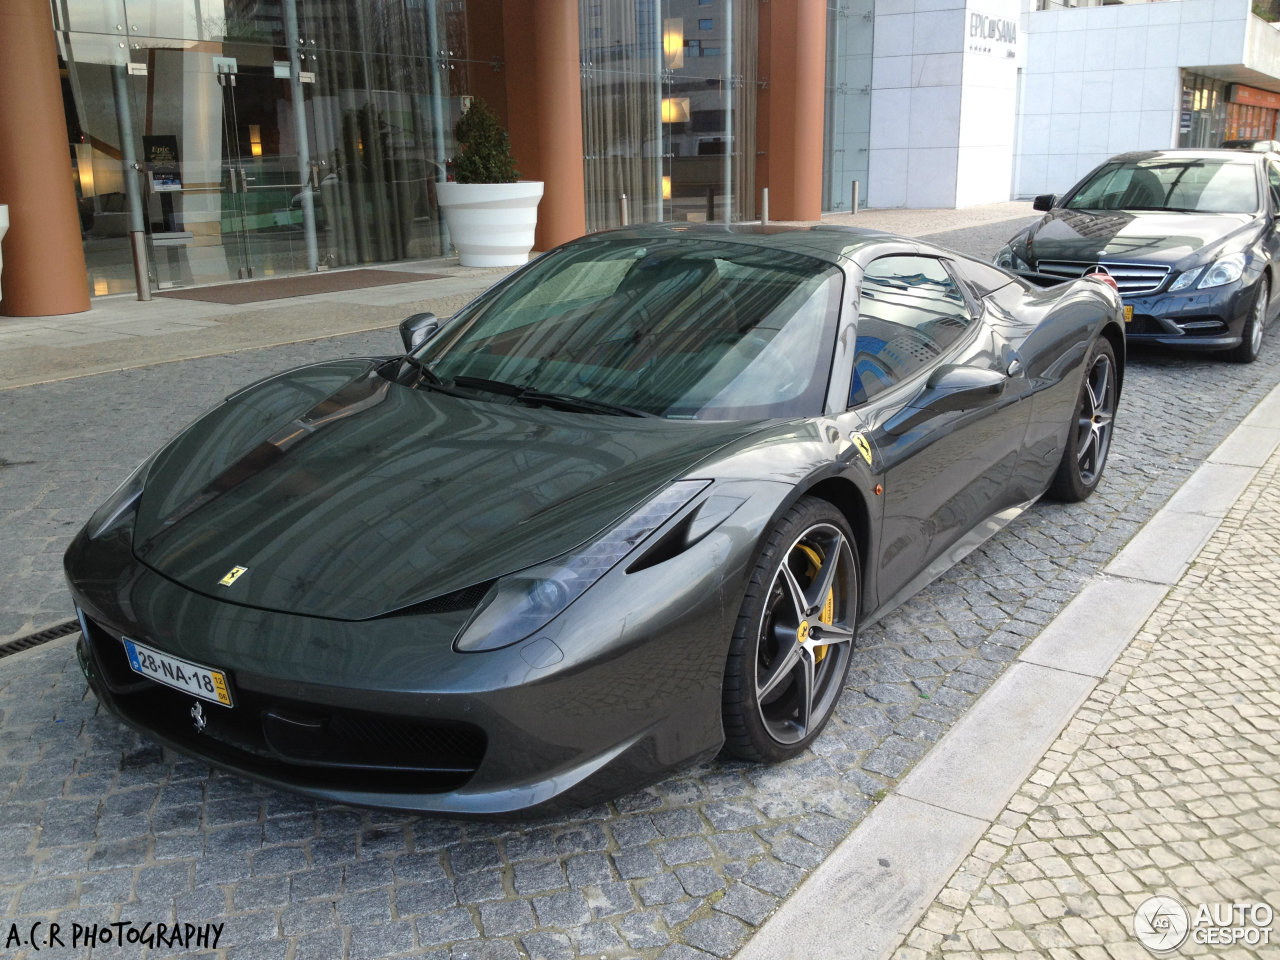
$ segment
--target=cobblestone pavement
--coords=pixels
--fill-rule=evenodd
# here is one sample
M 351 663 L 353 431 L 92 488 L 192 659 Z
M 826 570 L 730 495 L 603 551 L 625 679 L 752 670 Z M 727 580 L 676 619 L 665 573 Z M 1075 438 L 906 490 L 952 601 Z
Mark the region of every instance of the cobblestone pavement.
M 1280 758 L 1280 453 L 1276 453 L 1142 630 L 895 954 L 896 960 L 1035 957 L 1148 958 L 1134 934 L 1135 910 L 1152 895 L 1172 896 L 1188 906 L 1194 922 L 1200 904 L 1211 905 L 1211 924 L 1192 926 L 1179 954 L 1230 957 L 1280 957 Z M 1199 931 L 1218 926 L 1243 930 L 1244 938 L 1229 947 Z M 1270 909 L 1230 919 L 1220 904 L 1266 904 Z
M 730 956 L 875 802 L 948 728 L 1093 572 L 1108 560 L 1280 377 L 1280 350 L 1271 343 L 1258 363 L 1243 367 L 1201 357 L 1139 357 L 1130 368 L 1107 476 L 1096 495 L 1083 506 L 1039 505 L 894 614 L 864 631 L 837 715 L 810 753 L 777 768 L 718 762 L 686 770 L 648 789 L 562 820 L 505 824 L 460 822 L 347 809 L 273 792 L 160 750 L 99 712 L 78 673 L 69 639 L 0 662 L 0 900 L 12 922 L 224 922 L 218 956 L 287 958 L 410 955 L 442 959 L 599 957 L 677 960 Z M 0 470 L 0 532 L 11 549 L 0 561 L 0 638 L 63 620 L 71 613 L 61 582 L 60 553 L 78 523 L 157 442 L 235 386 L 290 364 L 335 354 L 385 352 L 396 335 L 388 331 L 23 388 L 1 394 L 4 466 Z M 951 230 L 946 241 L 963 250 L 964 233 Z M 93 955 L 133 955 L 111 946 Z

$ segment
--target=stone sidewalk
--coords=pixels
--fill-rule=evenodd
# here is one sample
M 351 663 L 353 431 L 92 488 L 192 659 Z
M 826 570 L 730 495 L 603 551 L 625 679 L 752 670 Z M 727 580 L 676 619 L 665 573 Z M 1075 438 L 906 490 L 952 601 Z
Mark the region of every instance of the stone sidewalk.
M 1177 954 L 1223 957 L 1280 957 L 1280 733 L 1280 451 L 1273 453 L 1193 563 L 1150 618 L 893 956 L 898 960 L 1050 957 L 1149 958 L 1135 934 L 1135 911 L 1152 896 L 1175 897 L 1186 909 L 1190 923 Z M 1180 925 L 1188 925 L 1175 908 L 1165 950 L 1177 945 Z M 1247 905 L 1228 919 L 1226 904 Z

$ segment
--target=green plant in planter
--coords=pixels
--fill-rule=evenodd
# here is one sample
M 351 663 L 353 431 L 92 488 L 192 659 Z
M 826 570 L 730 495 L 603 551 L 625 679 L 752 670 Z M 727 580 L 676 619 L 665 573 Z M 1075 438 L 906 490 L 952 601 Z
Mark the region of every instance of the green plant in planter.
M 457 151 L 453 161 L 453 180 L 461 184 L 486 183 L 513 183 L 519 179 L 511 152 L 509 137 L 496 116 L 482 100 L 476 99 L 458 121 L 454 129 Z

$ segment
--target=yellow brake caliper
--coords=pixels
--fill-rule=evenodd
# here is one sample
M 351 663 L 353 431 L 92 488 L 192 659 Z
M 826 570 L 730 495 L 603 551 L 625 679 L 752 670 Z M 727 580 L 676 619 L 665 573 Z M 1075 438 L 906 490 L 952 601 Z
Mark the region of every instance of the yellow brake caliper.
M 797 544 L 797 548 L 805 554 L 809 561 L 809 568 L 807 572 L 810 584 L 817 577 L 822 565 L 822 558 L 816 550 L 804 544 Z M 834 608 L 834 589 L 828 592 L 818 621 L 829 624 L 833 622 Z M 820 662 L 825 657 L 827 650 L 827 645 L 819 645 L 814 647 L 814 663 Z

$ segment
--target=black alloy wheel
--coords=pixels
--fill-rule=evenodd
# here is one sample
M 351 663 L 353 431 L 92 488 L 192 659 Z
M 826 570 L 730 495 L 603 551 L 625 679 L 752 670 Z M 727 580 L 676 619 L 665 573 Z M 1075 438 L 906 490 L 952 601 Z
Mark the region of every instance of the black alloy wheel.
M 1268 278 L 1264 275 L 1258 282 L 1249 315 L 1242 330 L 1242 339 L 1239 345 L 1226 353 L 1227 360 L 1239 363 L 1250 363 L 1257 359 L 1260 352 L 1267 319 L 1270 287 Z
M 1113 349 L 1107 338 L 1099 336 L 1089 356 L 1080 390 L 1076 411 L 1068 431 L 1068 436 L 1057 471 L 1047 493 L 1053 499 L 1065 502 L 1079 502 L 1089 498 L 1099 482 L 1105 467 L 1113 431 L 1118 398 L 1118 370 Z
M 776 762 L 797 756 L 818 736 L 836 707 L 849 669 L 856 632 L 859 603 L 859 575 L 857 549 L 845 517 L 828 501 L 806 497 L 799 501 L 769 534 L 746 592 L 730 648 L 723 693 L 723 714 L 727 752 L 746 760 Z

